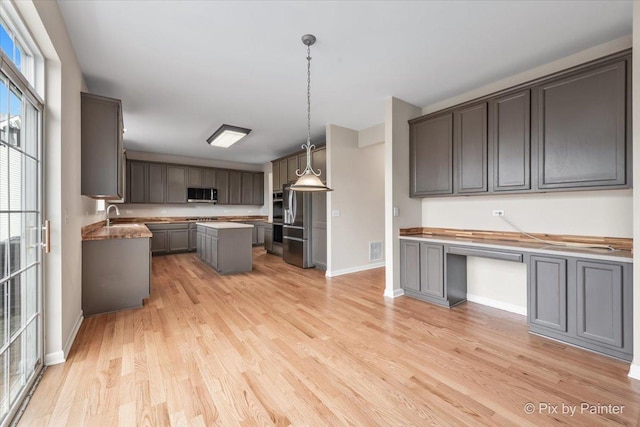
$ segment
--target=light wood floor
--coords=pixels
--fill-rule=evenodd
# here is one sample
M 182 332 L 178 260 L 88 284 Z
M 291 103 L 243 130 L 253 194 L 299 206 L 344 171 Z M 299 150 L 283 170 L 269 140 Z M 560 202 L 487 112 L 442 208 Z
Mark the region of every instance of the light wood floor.
M 471 303 L 449 310 L 404 297 L 393 300 L 383 298 L 384 269 L 327 279 L 318 271 L 297 269 L 255 248 L 253 273 L 221 277 L 200 262 L 194 253 L 153 258 L 153 293 L 144 308 L 86 318 L 65 364 L 48 368 L 19 425 L 92 426 L 108 425 L 155 426 L 182 425 L 207 426 L 294 425 L 298 426 L 501 425 L 536 426 L 561 424 L 590 426 L 604 424 L 638 425 L 640 414 L 640 382 L 627 378 L 628 364 L 527 334 L 526 318 Z M 625 405 L 621 414 L 604 415 L 580 413 L 580 403 Z M 562 404 L 578 406 L 575 416 L 562 415 Z M 540 402 L 558 406 L 556 415 L 550 408 L 540 414 Z M 525 414 L 525 403 L 534 402 L 534 415 Z

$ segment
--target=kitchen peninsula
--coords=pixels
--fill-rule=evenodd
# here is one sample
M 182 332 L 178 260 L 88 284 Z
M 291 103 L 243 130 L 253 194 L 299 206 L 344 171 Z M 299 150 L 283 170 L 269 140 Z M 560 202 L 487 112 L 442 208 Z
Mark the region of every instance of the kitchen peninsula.
M 250 272 L 252 269 L 252 233 L 253 225 L 234 222 L 197 222 L 197 252 L 201 260 L 216 270 L 219 274 L 229 274 L 245 272 Z

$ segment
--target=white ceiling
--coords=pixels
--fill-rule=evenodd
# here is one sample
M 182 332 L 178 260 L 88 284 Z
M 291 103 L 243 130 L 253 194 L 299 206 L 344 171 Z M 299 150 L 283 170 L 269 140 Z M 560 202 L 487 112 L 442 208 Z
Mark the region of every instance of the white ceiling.
M 314 142 L 323 141 L 325 124 L 335 124 L 359 130 L 384 121 L 384 98 L 394 96 L 418 106 L 425 106 L 632 32 L 632 1 L 372 1 L 259 1 L 86 1 L 58 0 L 90 92 L 122 99 L 126 129 L 125 142 L 126 149 L 260 164 L 299 148 L 306 138 L 306 48 L 299 38 L 309 32 L 319 39 L 312 49 L 312 135 Z M 209 147 L 205 139 L 224 123 L 253 129 L 250 135 L 229 149 Z

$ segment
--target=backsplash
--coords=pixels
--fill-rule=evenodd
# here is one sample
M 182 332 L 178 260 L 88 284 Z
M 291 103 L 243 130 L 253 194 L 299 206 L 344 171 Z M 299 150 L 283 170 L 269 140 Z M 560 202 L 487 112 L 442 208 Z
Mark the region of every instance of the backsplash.
M 135 204 L 117 204 L 120 211 L 121 217 L 172 217 L 176 216 L 183 217 L 233 216 L 258 215 L 269 215 L 268 206 L 256 206 L 244 205 L 240 206 L 232 205 L 218 205 L 201 204 L 179 205 L 157 205 Z M 104 217 L 104 212 L 98 212 L 95 216 Z

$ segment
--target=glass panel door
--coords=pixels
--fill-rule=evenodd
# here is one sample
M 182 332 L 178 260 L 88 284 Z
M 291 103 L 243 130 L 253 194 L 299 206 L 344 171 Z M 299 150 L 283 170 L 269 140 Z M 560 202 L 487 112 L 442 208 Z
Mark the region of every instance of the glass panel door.
M 41 112 L 4 74 L 0 73 L 0 380 L 0 424 L 8 423 L 42 366 L 42 294 L 41 203 Z

